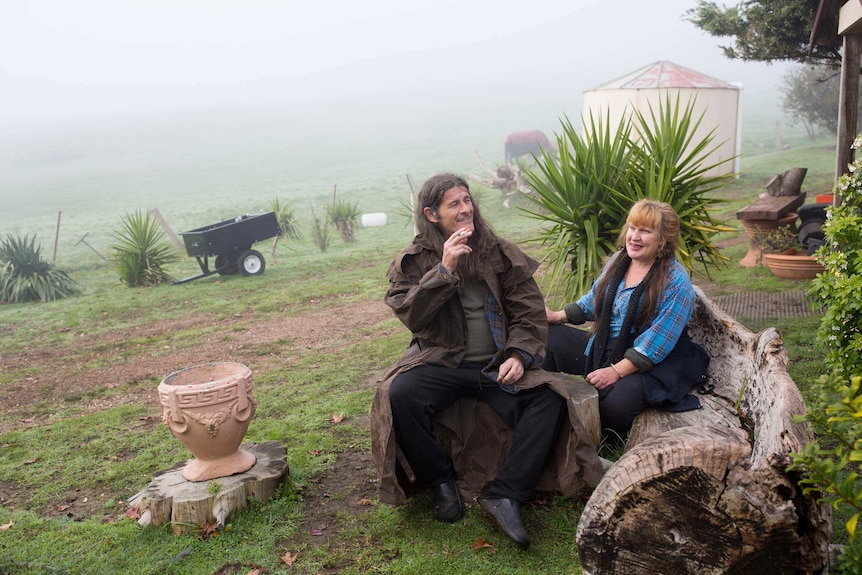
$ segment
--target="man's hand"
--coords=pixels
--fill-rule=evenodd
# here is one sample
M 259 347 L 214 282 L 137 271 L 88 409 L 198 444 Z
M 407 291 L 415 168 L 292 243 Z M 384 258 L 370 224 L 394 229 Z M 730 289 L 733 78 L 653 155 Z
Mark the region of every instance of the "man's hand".
M 472 249 L 467 243 L 473 231 L 467 228 L 462 228 L 451 235 L 446 241 L 443 246 L 442 264 L 450 274 L 455 272 L 460 256 L 471 253 Z
M 501 364 L 498 371 L 498 382 L 504 384 L 513 384 L 520 380 L 524 373 L 523 361 L 518 354 L 515 354 Z

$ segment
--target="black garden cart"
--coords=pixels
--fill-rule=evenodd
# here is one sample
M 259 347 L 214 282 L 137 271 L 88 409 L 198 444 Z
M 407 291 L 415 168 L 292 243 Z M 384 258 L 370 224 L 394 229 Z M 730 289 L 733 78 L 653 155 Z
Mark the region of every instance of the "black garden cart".
M 218 273 L 222 275 L 238 273 L 245 275 L 261 275 L 265 269 L 265 260 L 262 254 L 251 247 L 256 243 L 277 236 L 281 233 L 275 213 L 266 213 L 245 215 L 189 231 L 180 233 L 188 255 L 196 258 L 203 273 L 173 282 L 179 284 Z M 214 257 L 214 268 L 210 268 L 209 257 Z

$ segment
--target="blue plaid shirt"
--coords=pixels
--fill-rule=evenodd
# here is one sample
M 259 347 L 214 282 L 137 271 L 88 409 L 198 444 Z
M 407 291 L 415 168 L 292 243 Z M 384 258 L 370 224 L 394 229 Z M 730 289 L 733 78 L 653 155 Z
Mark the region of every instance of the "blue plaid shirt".
M 632 347 L 639 353 L 647 358 L 654 364 L 661 362 L 672 350 L 689 321 L 692 315 L 696 298 L 688 273 L 676 259 L 669 272 L 668 285 L 649 328 L 635 338 Z M 609 337 L 614 338 L 619 336 L 625 313 L 635 286 L 625 288 L 623 280 L 617 290 L 614 302 Z M 598 279 L 592 286 L 589 292 L 576 302 L 588 320 L 595 321 L 595 292 Z M 585 353 L 589 353 L 593 343 L 591 337 Z

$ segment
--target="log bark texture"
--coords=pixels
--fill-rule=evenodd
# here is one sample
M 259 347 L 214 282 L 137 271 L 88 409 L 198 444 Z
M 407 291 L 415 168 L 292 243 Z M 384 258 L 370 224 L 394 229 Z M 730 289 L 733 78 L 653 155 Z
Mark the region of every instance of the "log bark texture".
M 826 574 L 828 566 L 828 547 L 831 536 L 831 512 L 828 505 L 817 503 L 815 494 L 804 494 L 788 470 L 790 452 L 799 451 L 811 438 L 807 424 L 793 424 L 792 417 L 805 413 L 804 401 L 787 371 L 788 357 L 780 334 L 774 327 L 755 334 L 725 314 L 697 288 L 698 303 L 690 325 L 691 336 L 709 352 L 711 393 L 700 394 L 702 409 L 677 414 L 648 409 L 636 419 L 622 457 L 611 466 L 586 505 L 577 530 L 578 549 L 584 575 L 638 574 Z
M 131 498 L 128 502 L 132 508 L 137 507 L 141 516 L 138 522 L 141 526 L 159 526 L 170 523 L 172 531 L 177 534 L 195 531 L 205 524 L 223 527 L 233 513 L 247 507 L 250 497 L 259 501 L 267 501 L 290 473 L 286 460 L 286 447 L 279 442 L 271 441 L 258 444 L 244 444 L 241 448 L 254 454 L 257 459 L 256 464 L 248 471 L 208 481 L 194 482 L 186 480 L 181 473 L 187 462 L 180 463 L 167 470 L 156 474 L 149 486 Z

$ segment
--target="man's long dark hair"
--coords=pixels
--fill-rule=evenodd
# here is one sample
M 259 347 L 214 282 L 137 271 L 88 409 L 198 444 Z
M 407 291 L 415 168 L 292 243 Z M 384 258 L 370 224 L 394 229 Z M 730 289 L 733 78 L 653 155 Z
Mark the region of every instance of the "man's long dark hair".
M 470 192 L 469 186 L 465 180 L 459 176 L 449 173 L 442 173 L 429 178 L 423 185 L 420 191 L 414 216 L 417 230 L 421 236 L 427 239 L 432 245 L 436 253 L 442 257 L 444 242 L 450 237 L 438 225 L 428 220 L 424 212 L 424 208 L 429 207 L 435 214 L 439 212 L 440 205 L 446 192 L 453 188 L 461 187 Z M 478 204 L 473 200 L 473 217 L 474 231 L 467 243 L 473 248 L 473 252 L 468 256 L 463 256 L 459 261 L 457 273 L 463 277 L 472 278 L 481 278 L 480 256 L 489 252 L 495 243 L 496 235 L 491 227 L 483 218 Z

